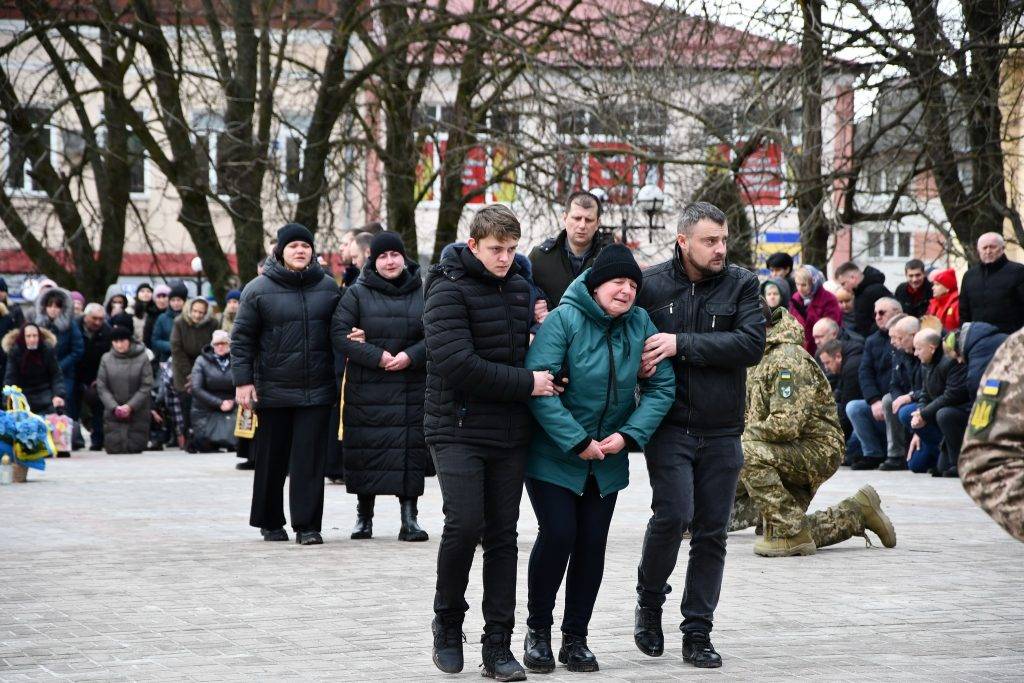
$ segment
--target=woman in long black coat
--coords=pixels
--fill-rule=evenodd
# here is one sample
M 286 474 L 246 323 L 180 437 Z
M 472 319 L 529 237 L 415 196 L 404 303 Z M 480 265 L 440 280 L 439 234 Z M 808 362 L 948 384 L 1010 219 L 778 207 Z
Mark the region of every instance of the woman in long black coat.
M 38 414 L 51 413 L 65 405 L 65 382 L 56 353 L 57 338 L 52 332 L 33 323 L 24 323 L 20 330 L 11 330 L 3 337 L 2 346 L 8 357 L 5 371 L 4 384 L 20 386 L 32 411 Z
M 422 321 L 423 305 L 422 283 L 418 264 L 406 260 L 404 244 L 396 233 L 383 232 L 373 238 L 370 257 L 356 283 L 349 287 L 338 306 L 332 325 L 332 338 L 341 344 L 348 359 L 344 384 L 343 433 L 345 484 L 348 492 L 358 494 L 357 522 L 351 538 L 371 538 L 374 501 L 377 495 L 397 495 L 401 504 L 401 541 L 427 541 L 428 535 L 417 523 L 417 498 L 423 493 L 427 456 L 423 433 L 423 410 L 426 354 Z
M 322 544 L 321 530 L 324 498 L 324 472 L 331 407 L 336 397 L 331 322 L 340 297 L 338 287 L 317 262 L 313 246 L 313 235 L 303 225 L 289 224 L 278 230 L 275 250 L 267 260 L 262 274 L 246 285 L 231 336 L 231 363 L 237 403 L 242 408 L 255 407 L 258 424 L 254 440 L 255 468 L 250 526 L 258 527 L 266 541 L 286 541 L 289 537 L 284 529 L 283 484 L 288 477 L 291 521 L 299 545 Z

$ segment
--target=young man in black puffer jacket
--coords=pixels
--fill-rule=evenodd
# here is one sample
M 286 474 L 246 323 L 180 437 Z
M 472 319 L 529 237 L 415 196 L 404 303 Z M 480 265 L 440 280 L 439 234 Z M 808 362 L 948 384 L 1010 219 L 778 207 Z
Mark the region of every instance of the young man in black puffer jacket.
M 533 372 L 524 368 L 532 315 L 529 284 L 520 276 L 514 258 L 521 232 L 518 220 L 508 208 L 498 205 L 481 208 L 472 221 L 468 243 L 430 269 L 425 285 L 424 326 L 427 355 L 424 432 L 436 469 L 444 503 L 445 522 L 439 550 L 435 606 L 433 663 L 448 674 L 463 670 L 462 625 L 468 607 L 464 595 L 477 543 L 482 540 L 484 552 L 484 613 L 483 658 L 485 675 L 504 681 L 525 679 L 525 671 L 511 654 L 510 642 L 514 621 L 517 556 L 517 526 L 531 421 L 526 402 L 533 395 L 555 395 L 554 379 L 549 372 Z

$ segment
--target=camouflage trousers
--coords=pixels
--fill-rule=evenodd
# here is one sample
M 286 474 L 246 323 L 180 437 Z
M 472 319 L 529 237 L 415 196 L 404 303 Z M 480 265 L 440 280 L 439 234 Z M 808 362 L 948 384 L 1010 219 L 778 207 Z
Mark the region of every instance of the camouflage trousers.
M 730 530 L 747 529 L 763 519 L 765 537 L 789 538 L 808 528 L 817 548 L 831 545 L 863 533 L 863 523 L 857 505 L 845 502 L 810 514 L 806 513 L 818 488 L 836 472 L 844 455 L 842 445 L 805 441 L 773 443 L 743 438 L 742 442 L 744 457 Z

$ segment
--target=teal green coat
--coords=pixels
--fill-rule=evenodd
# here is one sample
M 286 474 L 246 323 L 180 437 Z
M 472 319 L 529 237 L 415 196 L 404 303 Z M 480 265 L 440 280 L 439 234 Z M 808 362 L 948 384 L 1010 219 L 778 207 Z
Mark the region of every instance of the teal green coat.
M 636 306 L 618 318 L 612 318 L 599 307 L 583 283 L 589 268 L 572 282 L 557 307 L 545 320 L 527 354 L 526 366 L 532 370 L 548 370 L 557 375 L 567 365 L 569 384 L 561 396 L 531 398 L 530 408 L 541 429 L 535 429 L 525 476 L 567 488 L 581 496 L 589 473 L 594 473 L 602 497 L 625 488 L 629 481 L 628 450 L 606 456 L 604 460 L 584 461 L 576 452 L 592 438 L 599 441 L 617 431 L 643 449 L 671 406 L 675 396 L 675 378 L 670 362 L 660 362 L 654 375 L 646 380 L 637 380 L 645 339 L 658 332 L 645 310 Z M 635 398 L 638 384 L 641 390 L 639 404 Z

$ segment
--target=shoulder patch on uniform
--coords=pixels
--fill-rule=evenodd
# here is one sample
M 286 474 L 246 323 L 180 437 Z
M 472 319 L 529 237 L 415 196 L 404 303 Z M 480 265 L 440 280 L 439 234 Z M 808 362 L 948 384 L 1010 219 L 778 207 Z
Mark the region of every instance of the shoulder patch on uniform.
M 777 378 L 778 380 L 778 393 L 783 399 L 787 399 L 791 398 L 794 392 L 793 379 L 793 372 L 787 369 L 783 369 L 778 372 Z
M 977 399 L 972 409 L 969 421 L 969 434 L 974 435 L 980 434 L 990 427 L 997 411 L 999 402 L 996 398 L 986 396 L 982 396 Z
M 986 380 L 986 381 L 982 389 L 982 395 L 987 396 L 998 397 L 1000 393 L 1002 384 L 1001 380 L 993 378 Z

